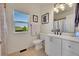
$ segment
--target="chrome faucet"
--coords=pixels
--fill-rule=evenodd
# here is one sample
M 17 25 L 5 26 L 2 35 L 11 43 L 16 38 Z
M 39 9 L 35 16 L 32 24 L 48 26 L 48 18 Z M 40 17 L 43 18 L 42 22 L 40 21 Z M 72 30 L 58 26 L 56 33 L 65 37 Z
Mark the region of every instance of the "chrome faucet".
M 61 35 L 61 33 L 60 29 L 55 29 L 57 30 L 53 30 L 51 31 L 55 33 L 53 34 L 60 35 Z

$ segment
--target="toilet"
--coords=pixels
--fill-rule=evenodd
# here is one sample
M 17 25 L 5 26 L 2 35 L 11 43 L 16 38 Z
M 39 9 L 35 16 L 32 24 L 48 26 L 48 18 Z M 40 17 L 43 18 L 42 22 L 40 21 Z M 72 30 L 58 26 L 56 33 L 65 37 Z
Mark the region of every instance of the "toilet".
M 36 39 L 38 40 L 34 40 L 33 42 L 35 46 L 35 50 L 39 50 L 42 49 L 42 41 L 44 40 Z

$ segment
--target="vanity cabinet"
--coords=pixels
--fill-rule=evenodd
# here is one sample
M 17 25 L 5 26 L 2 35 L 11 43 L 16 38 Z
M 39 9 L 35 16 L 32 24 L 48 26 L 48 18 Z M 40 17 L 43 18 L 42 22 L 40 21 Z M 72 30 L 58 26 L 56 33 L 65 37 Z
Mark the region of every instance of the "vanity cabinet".
M 47 36 L 43 39 L 45 39 L 45 51 L 48 56 L 79 56 L 79 42 L 66 39 L 58 37 L 59 36 L 55 37 L 57 36 Z
M 45 52 L 48 54 L 46 55 L 53 56 L 61 56 L 61 39 L 60 39 L 56 37 L 47 37 L 47 39 L 45 39 Z
M 70 41 L 66 40 L 62 40 L 62 56 L 79 56 L 79 43 L 77 42 Z

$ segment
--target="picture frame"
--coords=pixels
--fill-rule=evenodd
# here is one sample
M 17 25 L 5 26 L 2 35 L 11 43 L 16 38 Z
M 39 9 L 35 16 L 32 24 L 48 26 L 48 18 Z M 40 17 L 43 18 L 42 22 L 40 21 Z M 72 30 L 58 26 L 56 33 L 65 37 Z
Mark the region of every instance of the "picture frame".
M 43 14 L 41 17 L 41 20 L 42 24 L 46 24 L 49 23 L 49 13 L 45 13 L 47 14 Z
M 33 15 L 33 22 L 38 22 L 38 16 L 37 15 Z

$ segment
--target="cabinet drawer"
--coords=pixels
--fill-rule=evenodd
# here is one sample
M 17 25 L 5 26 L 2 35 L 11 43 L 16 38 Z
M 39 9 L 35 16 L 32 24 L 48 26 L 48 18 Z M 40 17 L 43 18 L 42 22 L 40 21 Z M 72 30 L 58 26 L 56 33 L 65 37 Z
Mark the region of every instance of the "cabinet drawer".
M 62 54 L 62 56 L 78 56 L 78 54 L 77 54 L 72 51 L 65 49 L 64 50 Z
M 74 53 L 78 55 L 79 55 L 79 43 L 70 41 L 64 40 L 62 42 L 62 50 L 66 50 Z

